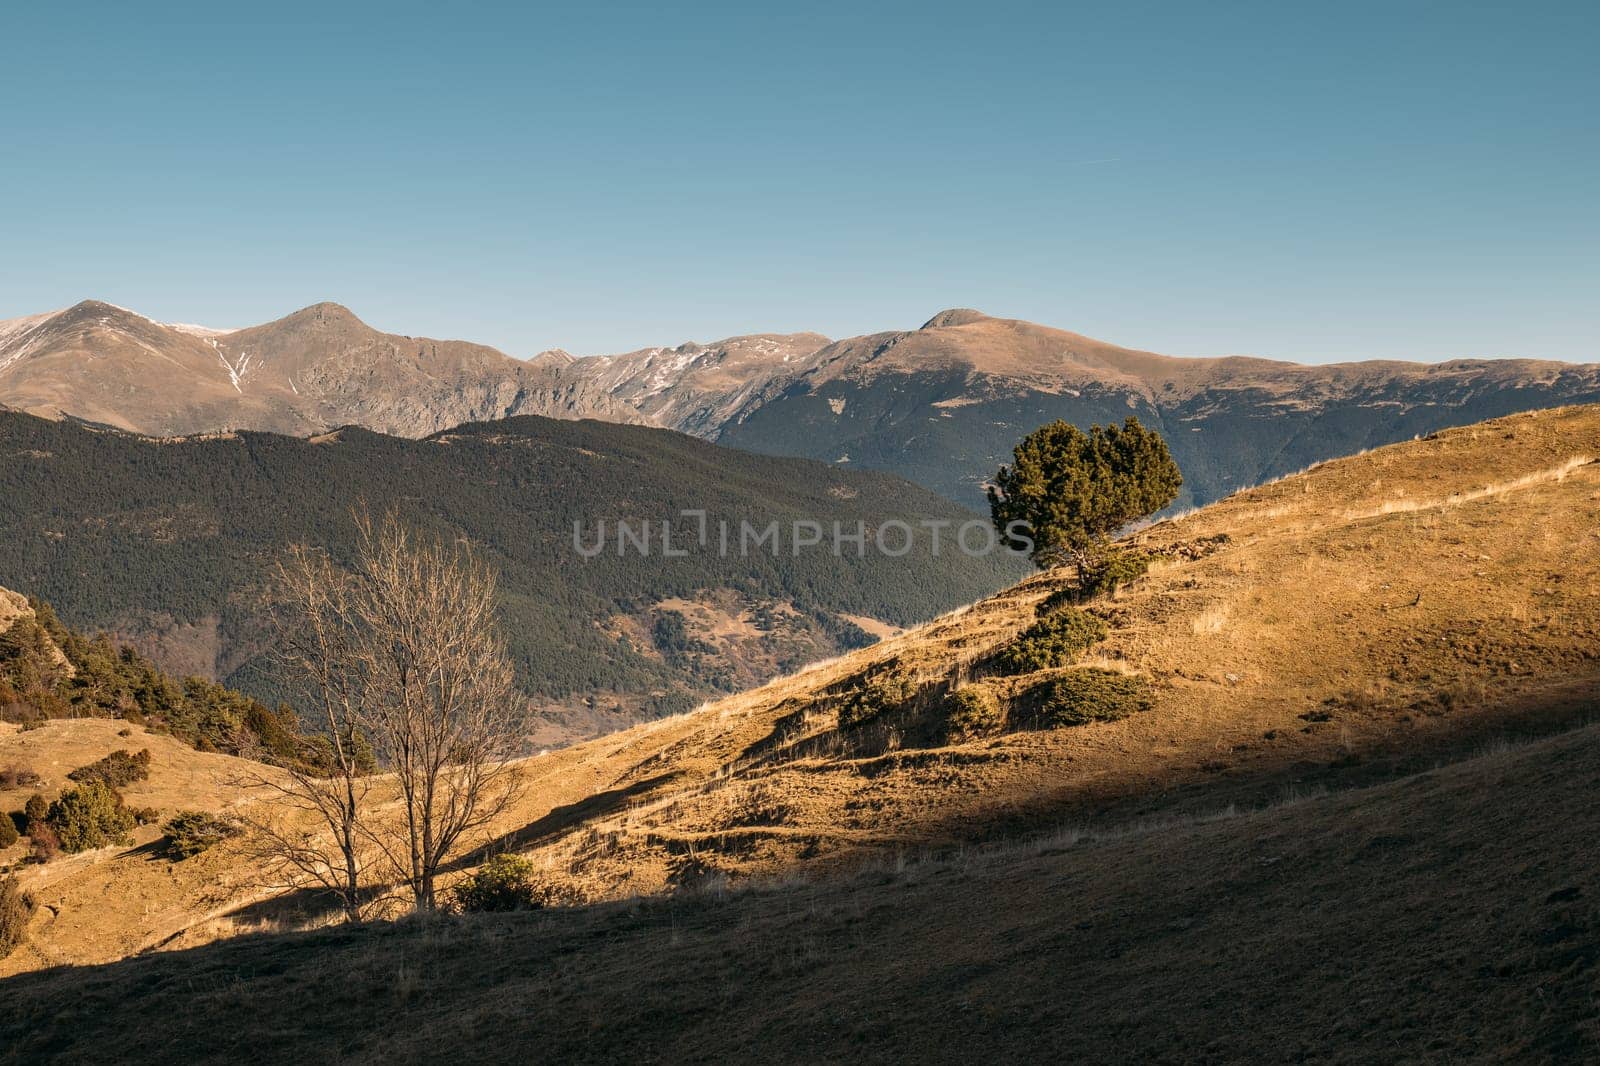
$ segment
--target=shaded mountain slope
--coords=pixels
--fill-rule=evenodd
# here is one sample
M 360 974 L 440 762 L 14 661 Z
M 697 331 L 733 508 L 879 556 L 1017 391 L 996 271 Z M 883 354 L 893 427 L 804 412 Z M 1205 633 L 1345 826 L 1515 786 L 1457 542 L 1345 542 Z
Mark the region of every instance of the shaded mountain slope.
M 1591 1059 L 1600 1048 L 1593 1002 L 1600 993 L 1600 916 L 1587 852 L 1599 819 L 1600 735 L 1587 730 L 1370 788 L 1228 818 L 1111 833 L 1099 840 L 1064 834 L 1011 848 L 877 870 L 850 880 L 560 912 L 248 939 L 91 968 L 66 968 L 6 980 L 0 1039 L 11 1061 L 96 1058 L 163 1063 L 178 1046 L 189 1061 L 428 1061 L 465 1055 L 482 1062 L 522 1062 L 535 1053 L 566 1061 L 1028 1059 L 1048 1056 L 1082 1061 L 1557 1062 Z
M 1308 366 L 1249 358 L 1186 359 L 1123 348 L 1062 330 L 960 310 L 937 316 L 920 329 L 848 339 L 825 347 L 772 399 L 722 429 L 713 439 L 732 446 L 890 470 L 974 507 L 982 501 L 981 484 L 1008 458 L 1017 438 L 1058 417 L 1083 427 L 1136 416 L 1163 432 L 1186 478 L 1181 506 L 1209 501 L 1322 460 L 1515 411 L 1600 400 L 1600 367 L 1527 360 L 1467 360 L 1431 365 L 1387 361 Z
M 506 629 L 525 686 L 563 709 L 561 736 L 688 705 L 708 691 L 730 691 L 868 639 L 847 614 L 908 624 L 999 586 L 1021 570 L 1016 560 L 948 554 L 932 584 L 928 540 L 903 557 L 782 548 L 721 553 L 711 545 L 668 559 L 659 551 L 660 522 L 677 522 L 679 543 L 694 527 L 679 512 L 704 508 L 711 523 L 789 524 L 801 520 L 874 528 L 888 519 L 967 521 L 974 517 L 931 493 L 884 475 L 847 473 L 817 464 L 734 452 L 663 430 L 526 417 L 466 426 L 416 442 L 353 428 L 307 440 L 252 432 L 181 440 L 153 440 L 12 414 L 0 418 L 0 583 L 49 600 L 75 627 L 117 631 L 181 673 L 205 674 L 274 698 L 279 692 L 264 660 L 259 597 L 264 571 L 279 550 L 298 539 L 345 557 L 352 545 L 351 507 L 361 500 L 376 510 L 394 507 L 430 534 L 471 539 L 501 571 Z M 653 523 L 652 554 L 618 553 L 617 521 Z M 574 523 L 582 523 L 587 544 L 602 519 L 611 529 L 604 554 L 587 560 L 573 549 Z

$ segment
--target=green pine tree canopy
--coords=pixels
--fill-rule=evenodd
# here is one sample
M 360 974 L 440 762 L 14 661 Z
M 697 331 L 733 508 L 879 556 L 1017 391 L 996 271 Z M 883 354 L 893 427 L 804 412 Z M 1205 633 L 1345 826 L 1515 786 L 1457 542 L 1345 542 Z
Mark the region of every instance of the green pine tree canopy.
M 1092 559 L 1113 532 L 1170 504 L 1176 497 L 1183 480 L 1163 438 L 1130 416 L 1122 425 L 1092 426 L 1088 434 L 1060 419 L 1034 430 L 1015 447 L 1013 464 L 1001 468 L 988 492 L 992 521 L 1002 537 L 1013 547 L 1026 547 L 1015 523 L 1026 523 L 1025 535 L 1033 540 L 1032 558 L 1042 568 Z

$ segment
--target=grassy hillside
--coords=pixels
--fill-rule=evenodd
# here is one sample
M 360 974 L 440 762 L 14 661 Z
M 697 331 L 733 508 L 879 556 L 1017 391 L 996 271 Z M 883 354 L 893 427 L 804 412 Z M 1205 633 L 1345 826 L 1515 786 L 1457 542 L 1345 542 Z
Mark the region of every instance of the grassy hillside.
M 119 788 L 130 807 L 160 810 L 162 818 L 132 830 L 130 846 L 60 856 L 46 864 L 24 866 L 24 882 L 41 905 L 32 922 L 29 942 L 0 963 L 0 974 L 61 964 L 102 962 L 130 955 L 184 934 L 199 937 L 213 912 L 219 917 L 248 901 L 277 891 L 254 876 L 231 845 L 182 862 L 167 862 L 160 823 L 179 811 L 225 812 L 256 797 L 261 779 L 278 771 L 221 754 L 197 751 L 177 739 L 119 721 L 80 719 L 52 721 L 26 732 L 0 722 L 0 769 L 33 771 L 41 780 L 19 788 L 0 783 L 0 812 L 18 811 L 32 792 L 52 797 L 72 784 L 66 775 L 115 751 L 150 751 L 149 778 Z M 21 864 L 26 842 L 0 850 L 0 865 Z
M 1600 682 L 1600 408 L 1574 408 L 1508 418 L 1335 462 L 1143 531 L 1131 543 L 1157 558 L 1146 578 L 1084 607 L 1106 625 L 1107 637 L 1068 666 L 1002 676 L 995 661 L 1035 621 L 1066 578 L 1049 572 L 911 632 L 689 715 L 601 739 L 553 758 L 540 781 L 584 783 L 580 806 L 555 794 L 512 838 L 601 898 L 677 885 L 780 874 L 796 866 L 845 862 L 1076 818 L 1130 817 L 1268 802 L 1287 791 L 1379 781 L 1503 735 L 1539 733 L 1588 720 Z M 1049 729 L 1039 710 L 1054 684 L 1088 667 L 1138 679 L 1154 705 L 1120 721 Z M 987 690 L 1002 715 L 995 728 L 971 738 L 952 735 L 955 690 Z M 911 690 L 883 717 L 853 726 L 861 701 L 893 680 Z
M 313 1055 L 424 1060 L 461 1045 L 486 1062 L 524 1057 L 533 1045 L 558 1058 L 973 1056 L 980 1048 L 1091 1060 L 1555 1061 L 1592 1055 L 1600 939 L 1587 843 L 1600 826 L 1592 785 L 1600 760 L 1594 717 L 1600 670 L 1600 408 L 1571 408 L 1501 419 L 1325 465 L 1143 531 L 1126 544 L 1154 560 L 1146 577 L 1081 606 L 1104 626 L 1104 638 L 1056 665 L 1005 666 L 1020 636 L 1064 612 L 1065 577 L 1047 573 L 885 641 L 713 705 L 525 761 L 526 796 L 450 874 L 458 877 L 495 849 L 519 850 L 590 905 L 543 914 L 210 944 L 216 938 L 317 919 L 320 903 L 305 895 L 263 897 L 246 864 L 217 855 L 203 906 L 183 869 L 163 881 L 135 851 L 106 851 L 60 877 L 48 866 L 24 875 L 47 909 L 12 972 L 51 958 L 107 963 L 134 944 L 192 951 L 7 980 L 16 1056 L 118 1051 L 136 1062 L 177 1041 L 200 1057 Z M 1090 675 L 1149 697 L 1121 719 L 1072 725 L 1054 701 Z M 416 1027 L 366 1022 L 397 1008 L 419 1012 Z M 244 1006 L 271 1023 L 214 1024 Z M 94 935 L 60 916 L 103 913 Z M 106 891 L 131 876 L 143 896 Z
M 591 728 L 613 707 L 612 721 L 680 709 L 709 691 L 730 691 L 869 639 L 846 614 L 907 625 L 991 590 L 1021 571 L 1015 560 L 944 553 L 934 582 L 927 538 L 904 557 L 813 551 L 722 555 L 708 549 L 676 558 L 610 551 L 587 561 L 573 551 L 573 523 L 661 521 L 689 508 L 705 509 L 712 523 L 815 521 L 873 528 L 889 518 L 970 520 L 973 516 L 925 491 L 888 476 L 851 474 L 810 462 L 745 455 L 665 431 L 597 423 L 521 418 L 467 426 L 417 442 L 352 428 L 310 440 L 252 433 L 162 442 L 5 412 L 0 426 L 0 583 L 47 600 L 74 626 L 120 632 L 178 672 L 209 675 L 270 698 L 280 694 L 260 654 L 259 597 L 264 569 L 279 550 L 296 540 L 326 547 L 337 559 L 351 552 L 353 503 L 390 508 L 430 534 L 471 539 L 501 571 L 506 628 L 525 688 L 580 712 L 573 728 Z M 703 628 L 688 626 L 699 606 L 709 613 Z M 692 610 L 662 608 L 666 600 L 688 601 Z
M 186 1061 L 525 1062 L 531 1055 L 566 1062 L 729 1060 L 1076 1061 L 1581 1062 L 1600 1053 L 1594 1006 L 1600 987 L 1600 922 L 1588 853 L 1599 818 L 1600 734 L 1590 729 L 1382 785 L 1226 818 L 1124 829 L 1097 838 L 1066 833 L 1008 847 L 873 869 L 848 880 L 733 893 L 702 893 L 571 911 L 253 938 L 85 969 L 61 969 L 6 980 L 0 1034 L 6 1062 L 90 1059 L 166 1063 L 178 1048 Z

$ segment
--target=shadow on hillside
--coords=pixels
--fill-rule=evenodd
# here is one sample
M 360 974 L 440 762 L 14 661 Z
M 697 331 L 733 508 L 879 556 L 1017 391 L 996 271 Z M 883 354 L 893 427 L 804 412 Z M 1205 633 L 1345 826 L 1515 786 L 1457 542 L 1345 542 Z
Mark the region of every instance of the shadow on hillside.
M 680 775 L 674 772 L 639 781 L 624 788 L 611 789 L 553 809 L 542 817 L 520 828 L 501 835 L 474 850 L 462 854 L 441 867 L 441 873 L 457 871 L 479 865 L 492 855 L 538 845 L 589 819 L 605 817 L 625 808 L 632 799 L 667 784 Z M 303 925 L 324 922 L 338 915 L 340 904 L 335 894 L 319 888 L 302 888 L 250 903 L 228 912 L 228 917 L 240 922 L 270 925 Z M 369 898 L 378 899 L 400 886 L 396 883 L 372 887 Z M 159 841 L 151 846 L 159 852 Z
M 583 822 L 609 816 L 625 808 L 631 800 L 668 784 L 682 775 L 675 771 L 635 782 L 625 787 L 614 788 L 594 794 L 576 802 L 554 808 L 546 814 L 522 827 L 497 837 L 473 851 L 465 853 L 445 865 L 442 871 L 454 871 L 480 864 L 491 856 L 503 852 L 530 848 L 547 841 Z
M 308 887 L 291 890 L 282 894 L 245 904 L 226 913 L 227 917 L 241 924 L 255 924 L 269 928 L 290 928 L 324 924 L 340 914 L 340 901 L 335 894 L 325 889 Z
M 1442 715 L 1430 727 L 1374 735 L 1366 744 L 1352 748 L 1330 743 L 1284 746 L 1265 737 L 1247 750 L 1232 750 L 1230 760 L 1203 760 L 1187 766 L 1173 765 L 1170 777 L 1156 786 L 1146 779 L 1108 780 L 1097 785 L 1075 784 L 926 819 L 916 826 L 933 848 L 1033 836 L 1068 826 L 1113 826 L 1207 817 L 1228 809 L 1243 811 L 1272 807 L 1295 798 L 1371 787 L 1505 749 L 1586 728 L 1600 722 L 1600 694 L 1591 680 L 1582 680 L 1475 708 L 1472 716 Z M 1373 722 L 1396 714 L 1393 708 L 1377 707 L 1360 710 L 1341 710 L 1334 720 L 1309 719 L 1303 734 L 1333 737 L 1340 722 L 1366 718 Z M 936 751 L 904 752 L 888 757 L 899 761 L 936 762 L 957 753 Z
M 122 854 L 133 857 L 139 857 L 149 862 L 174 862 L 174 856 L 170 849 L 170 840 L 165 834 L 147 843 L 131 849 Z
M 1593 732 L 1477 765 L 1426 774 L 1399 788 L 1305 805 L 1272 822 L 1272 846 L 1261 848 L 1262 826 L 1221 823 L 1074 857 L 1063 846 L 821 884 L 528 914 L 391 922 L 283 936 L 258 935 L 103 964 L 22 974 L 0 982 L 0 1062 L 174 1061 L 289 1063 L 352 1061 L 484 1063 L 662 1061 L 1293 1061 L 1594 1061 L 1594 974 L 1600 963 L 1600 917 L 1590 888 L 1600 750 Z

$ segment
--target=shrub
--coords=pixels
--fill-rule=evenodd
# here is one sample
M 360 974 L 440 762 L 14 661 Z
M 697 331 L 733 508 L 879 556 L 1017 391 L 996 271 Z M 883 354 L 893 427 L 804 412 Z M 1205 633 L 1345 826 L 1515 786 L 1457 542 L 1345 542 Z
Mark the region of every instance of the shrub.
M 902 708 L 915 697 L 917 688 L 914 680 L 897 666 L 892 666 L 874 675 L 864 678 L 842 696 L 839 706 L 839 722 L 841 727 L 848 728 L 862 725 L 889 712 Z
M 1072 605 L 1078 602 L 1080 598 L 1080 590 L 1075 586 L 1070 585 L 1053 591 L 1036 605 L 1035 612 L 1037 617 L 1042 618 L 1055 612 L 1064 607 Z
M 148 779 L 151 756 L 149 749 L 135 753 L 121 750 L 114 751 L 93 763 L 74 770 L 67 775 L 70 780 L 82 783 L 97 781 L 115 789 Z
M 1033 720 L 1039 728 L 1053 728 L 1119 720 L 1151 708 L 1153 702 L 1148 681 L 1144 678 L 1096 668 L 1081 668 L 1042 685 L 1037 689 Z
M 61 842 L 55 831 L 47 822 L 35 821 L 28 824 L 27 834 L 30 844 L 28 859 L 37 863 L 46 863 L 58 856 L 61 850 Z
M 303 742 L 298 721 L 291 709 L 282 705 L 275 713 L 262 705 L 254 704 L 246 712 L 243 719 L 243 728 L 253 739 L 254 745 L 267 760 L 286 765 L 297 759 Z
M 99 780 L 91 780 L 67 791 L 51 805 L 47 821 L 58 837 L 62 848 L 70 852 L 78 852 L 126 842 L 128 832 L 135 826 L 135 817 L 123 804 L 122 797 L 112 788 Z
M 10 767 L 0 771 L 0 789 L 13 789 L 37 786 L 41 781 L 40 775 L 30 769 L 15 767 Z
M 956 690 L 949 698 L 946 725 L 950 739 L 959 741 L 979 738 L 999 732 L 1003 724 L 1004 716 L 997 698 L 989 688 L 981 685 L 968 685 Z
M 1031 626 L 998 654 L 995 661 L 997 669 L 1004 674 L 1023 674 L 1070 664 L 1084 651 L 1107 636 L 1107 627 L 1103 620 L 1082 610 L 1068 607 L 1057 611 Z
M 173 816 L 163 827 L 167 838 L 166 851 L 180 859 L 189 858 L 239 834 L 240 826 L 234 820 L 198 811 L 185 811 Z
M 26 802 L 23 813 L 27 822 L 44 822 L 48 816 L 50 804 L 40 793 L 34 793 Z
M 533 862 L 520 855 L 502 854 L 491 858 L 485 864 L 454 887 L 452 894 L 456 906 L 463 912 L 474 913 L 520 911 L 580 902 L 572 891 L 547 883 L 540 878 Z
M 1089 568 L 1083 579 L 1083 594 L 1086 598 L 1102 594 L 1110 595 L 1120 587 L 1146 575 L 1151 559 L 1146 553 L 1131 551 L 1122 551 L 1108 554 Z
M 8 848 L 17 843 L 20 838 L 20 834 L 11 815 L 0 817 L 0 849 Z
M 14 875 L 0 879 L 0 959 L 7 957 L 26 940 L 28 923 L 36 906 L 31 896 L 24 892 Z

